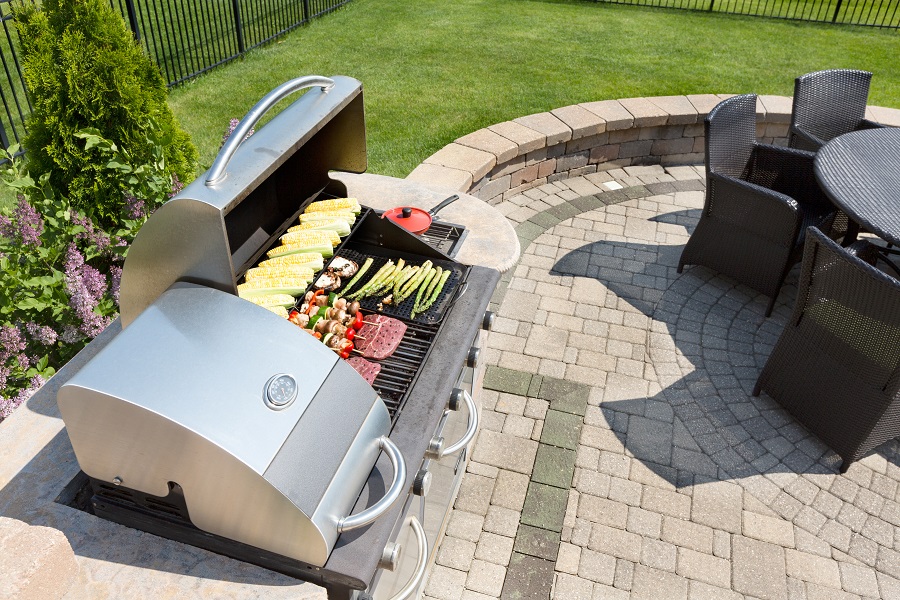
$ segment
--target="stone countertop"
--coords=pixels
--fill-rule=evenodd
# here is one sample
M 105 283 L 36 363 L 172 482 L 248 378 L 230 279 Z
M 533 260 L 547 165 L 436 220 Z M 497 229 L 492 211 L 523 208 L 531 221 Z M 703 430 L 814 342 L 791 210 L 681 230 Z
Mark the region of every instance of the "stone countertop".
M 385 210 L 400 206 L 411 206 L 428 210 L 456 192 L 461 197 L 438 213 L 438 220 L 465 226 L 468 231 L 462 246 L 455 259 L 465 264 L 485 266 L 504 272 L 513 267 L 518 260 L 520 252 L 519 240 L 510 222 L 498 211 L 482 200 L 451 188 L 379 175 L 367 174 L 333 173 L 332 177 L 347 185 L 348 196 L 357 198 L 361 204 L 379 210 Z

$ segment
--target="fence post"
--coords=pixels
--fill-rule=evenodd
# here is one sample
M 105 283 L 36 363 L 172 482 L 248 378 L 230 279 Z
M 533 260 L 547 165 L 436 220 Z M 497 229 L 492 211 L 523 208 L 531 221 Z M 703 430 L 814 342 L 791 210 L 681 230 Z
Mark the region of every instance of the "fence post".
M 303 0 L 304 22 L 306 22 L 310 21 L 312 17 L 310 13 L 310 11 L 309 0 Z
M 842 4 L 842 0 L 838 0 L 836 5 L 835 10 L 832 21 L 832 23 L 836 23 Z
M 134 37 L 136 41 L 141 41 L 141 36 L 140 29 L 133 0 L 126 0 L 126 8 L 128 15 L 129 23 Z
M 233 9 L 235 21 L 237 40 L 239 53 L 242 54 L 245 52 L 244 36 L 243 37 L 242 22 L 240 12 L 240 0 L 232 0 Z

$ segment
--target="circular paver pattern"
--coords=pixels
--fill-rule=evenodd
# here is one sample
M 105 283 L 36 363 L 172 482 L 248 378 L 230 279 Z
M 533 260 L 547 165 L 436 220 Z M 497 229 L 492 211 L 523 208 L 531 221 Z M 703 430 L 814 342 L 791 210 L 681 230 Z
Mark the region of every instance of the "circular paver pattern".
M 490 384 L 483 397 L 484 428 L 466 476 L 426 594 L 433 598 L 492 597 L 619 598 L 740 598 L 897 597 L 900 592 L 900 450 L 894 440 L 838 475 L 839 458 L 767 396 L 751 397 L 753 385 L 787 319 L 796 289 L 797 269 L 789 276 L 773 317 L 765 318 L 766 297 L 700 266 L 676 273 L 677 261 L 703 204 L 701 170 L 636 167 L 547 184 L 510 200 L 506 211 L 517 224 L 524 255 L 495 298 L 499 317 L 486 354 L 496 373 L 523 376 L 530 384 L 516 387 Z M 581 386 L 587 400 L 582 417 L 576 416 L 577 443 L 567 451 L 565 437 L 554 433 L 565 409 L 539 382 Z M 534 516 L 555 509 L 562 523 Z M 548 477 L 547 465 L 571 478 Z

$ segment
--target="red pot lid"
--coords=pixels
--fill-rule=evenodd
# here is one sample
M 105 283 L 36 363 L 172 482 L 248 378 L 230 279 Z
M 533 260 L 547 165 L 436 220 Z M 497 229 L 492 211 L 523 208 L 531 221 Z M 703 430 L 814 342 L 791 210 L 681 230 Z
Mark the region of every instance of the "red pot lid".
M 429 228 L 432 222 L 432 217 L 428 212 L 422 209 L 413 207 L 397 207 L 384 212 L 383 217 L 387 218 L 393 222 L 412 232 L 418 233 L 423 232 Z

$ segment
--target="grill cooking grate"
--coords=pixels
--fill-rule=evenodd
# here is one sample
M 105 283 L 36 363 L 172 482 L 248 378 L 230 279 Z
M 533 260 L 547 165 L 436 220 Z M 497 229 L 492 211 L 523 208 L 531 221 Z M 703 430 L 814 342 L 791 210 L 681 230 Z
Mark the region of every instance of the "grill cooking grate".
M 407 326 L 407 330 L 396 351 L 388 358 L 378 361 L 371 361 L 381 365 L 382 369 L 373 383 L 373 387 L 379 394 L 387 407 L 393 423 L 401 410 L 406 398 L 406 393 L 430 349 L 437 334 L 439 325 L 431 324 L 421 324 L 402 319 Z

